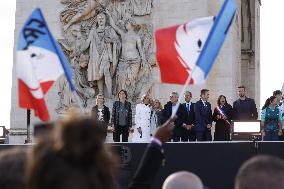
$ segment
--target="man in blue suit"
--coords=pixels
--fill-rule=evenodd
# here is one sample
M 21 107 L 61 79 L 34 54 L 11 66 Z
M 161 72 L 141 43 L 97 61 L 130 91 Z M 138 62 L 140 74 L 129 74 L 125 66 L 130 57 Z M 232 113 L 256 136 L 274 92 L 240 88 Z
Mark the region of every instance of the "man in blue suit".
M 209 90 L 207 89 L 202 89 L 201 91 L 200 100 L 196 102 L 195 107 L 195 125 L 194 127 L 196 135 L 197 141 L 212 141 L 211 129 L 212 125 L 212 114 L 211 105 L 208 101 L 209 97 Z

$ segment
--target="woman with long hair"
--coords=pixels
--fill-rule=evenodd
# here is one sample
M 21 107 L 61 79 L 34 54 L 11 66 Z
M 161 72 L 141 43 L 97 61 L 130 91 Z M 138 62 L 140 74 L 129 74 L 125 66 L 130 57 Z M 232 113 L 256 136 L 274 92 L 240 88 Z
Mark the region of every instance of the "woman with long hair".
M 136 105 L 135 124 L 135 130 L 134 130 L 132 142 L 149 142 L 150 140 L 150 118 L 151 112 L 150 103 L 150 99 L 149 95 L 146 94 L 141 97 L 141 103 L 140 103 Z
M 217 106 L 214 110 L 213 116 L 213 120 L 216 122 L 215 126 L 214 141 L 229 141 L 230 139 L 231 122 L 232 118 L 232 107 L 231 105 L 227 103 L 226 97 L 224 95 L 220 95 L 218 98 L 217 102 Z
M 115 188 L 116 173 L 118 169 L 118 160 L 116 155 L 112 152 L 110 147 L 104 142 L 104 127 L 101 122 L 97 121 L 91 117 L 87 117 L 76 112 L 74 114 L 70 115 L 64 120 L 58 122 L 51 136 L 45 140 L 43 140 L 33 147 L 28 161 L 27 170 L 27 188 L 32 189 L 68 189 L 72 188 L 97 189 L 111 189 Z
M 263 140 L 266 141 L 277 141 L 279 140 L 279 136 L 283 135 L 282 131 L 282 127 L 281 120 L 282 122 L 282 117 L 280 113 L 279 108 L 275 107 L 277 106 L 277 100 L 275 96 L 271 96 L 271 97 L 267 99 L 263 107 L 262 106 L 261 117 L 261 124 L 263 136 Z
M 128 142 L 129 133 L 132 129 L 132 114 L 131 103 L 127 101 L 127 91 L 123 90 L 120 90 L 118 93 L 118 98 L 119 100 L 114 102 L 112 112 L 112 118 L 111 122 L 113 127 L 113 138 L 114 142 L 120 142 L 120 135 L 122 135 L 122 142 Z

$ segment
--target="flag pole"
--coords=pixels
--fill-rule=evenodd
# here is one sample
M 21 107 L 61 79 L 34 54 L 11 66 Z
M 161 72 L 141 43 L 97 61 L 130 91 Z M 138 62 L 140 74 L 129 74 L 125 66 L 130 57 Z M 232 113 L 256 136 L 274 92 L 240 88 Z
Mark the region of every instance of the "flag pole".
M 178 110 L 182 100 L 182 94 L 184 94 L 186 90 L 187 85 L 189 85 L 192 78 L 192 76 L 196 68 L 196 64 L 193 68 L 192 72 L 190 73 L 186 81 L 185 82 L 185 83 L 180 93 L 177 104 L 177 109 L 176 107 L 172 113 L 171 118 L 175 118 L 174 117 L 176 114 Z
M 29 109 L 27 109 L 27 138 L 25 143 L 27 144 L 32 142 L 30 138 L 30 120 L 31 110 Z

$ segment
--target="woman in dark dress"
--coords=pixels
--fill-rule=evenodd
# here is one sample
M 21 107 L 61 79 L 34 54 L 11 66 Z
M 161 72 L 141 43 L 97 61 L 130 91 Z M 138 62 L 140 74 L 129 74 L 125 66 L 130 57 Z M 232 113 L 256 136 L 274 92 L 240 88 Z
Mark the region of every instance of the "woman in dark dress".
M 220 95 L 218 98 L 217 103 L 217 107 L 214 109 L 213 118 L 216 123 L 215 127 L 214 140 L 215 141 L 229 141 L 230 139 L 230 134 L 232 115 L 232 107 L 231 105 L 227 103 L 226 97 L 224 95 Z
M 104 100 L 104 96 L 102 94 L 98 94 L 96 98 L 96 107 L 95 105 L 92 109 L 92 116 L 97 120 L 102 122 L 104 127 L 105 127 L 105 136 L 107 136 L 107 130 L 108 124 L 110 120 L 110 112 L 108 107 L 104 105 L 105 101 Z

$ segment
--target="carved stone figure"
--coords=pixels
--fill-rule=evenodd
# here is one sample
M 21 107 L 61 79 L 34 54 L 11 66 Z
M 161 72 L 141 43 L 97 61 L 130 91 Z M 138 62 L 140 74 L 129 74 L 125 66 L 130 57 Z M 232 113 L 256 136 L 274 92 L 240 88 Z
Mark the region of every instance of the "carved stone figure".
M 67 21 L 67 23 L 64 27 L 64 30 L 66 30 L 72 25 L 79 21 L 86 20 L 96 16 L 98 12 L 100 12 L 108 5 L 109 1 L 107 0 L 84 0 L 86 1 L 84 5 L 80 10 L 76 11 L 75 11 L 71 9 L 72 16 L 69 14 L 69 19 L 65 20 Z M 77 4 L 82 2 L 82 0 L 78 0 L 76 1 L 70 2 L 69 7 L 74 7 L 74 4 L 77 5 Z M 70 8 L 68 12 L 63 15 L 67 15 L 68 18 L 68 13 L 71 13 L 70 12 Z
M 64 74 L 59 78 L 58 83 L 58 88 L 59 102 L 57 106 L 56 111 L 57 113 L 61 113 L 65 111 L 70 107 L 74 105 L 74 101 L 72 93 L 67 80 Z
M 107 13 L 109 17 L 110 24 L 116 31 L 120 36 L 122 41 L 122 50 L 121 57 L 119 62 L 118 75 L 118 89 L 127 89 L 130 97 L 133 97 L 135 90 L 135 82 L 138 75 L 141 64 L 146 64 L 145 55 L 143 50 L 140 36 L 136 33 L 135 34 L 134 28 L 135 24 L 134 20 L 127 20 L 125 24 L 126 32 L 125 32 L 116 26 L 109 12 L 107 10 Z
M 95 91 L 93 88 L 89 87 L 86 75 L 87 70 L 86 69 L 87 64 L 89 59 L 88 55 L 81 54 L 81 55 L 78 60 L 76 59 L 74 59 L 74 61 L 72 65 L 73 66 L 73 70 L 76 87 L 76 91 L 79 96 L 81 99 L 84 107 L 88 106 L 87 105 L 87 100 L 95 96 Z
M 132 4 L 133 8 L 134 15 L 142 16 L 143 15 L 147 15 L 151 13 L 152 5 L 152 0 L 130 0 L 131 4 Z
M 72 37 L 71 42 L 65 41 L 67 40 L 62 40 L 59 42 L 64 50 L 65 55 L 67 56 L 70 63 L 70 66 L 73 71 L 73 76 L 75 87 L 76 92 L 80 98 L 82 106 L 85 107 L 87 106 L 87 100 L 95 96 L 95 90 L 88 85 L 87 76 L 86 71 L 87 73 L 87 67 L 89 59 L 89 55 L 83 54 L 80 50 L 82 47 L 84 40 L 82 35 L 80 31 L 80 27 L 73 24 L 71 32 Z M 69 108 L 77 103 L 73 97 L 68 83 L 65 77 L 60 78 L 58 85 L 59 91 L 60 100 L 58 105 L 57 112 L 63 112 Z
M 117 0 L 119 1 L 115 1 L 111 4 L 110 4 L 108 8 L 107 8 L 112 16 L 113 20 L 115 21 L 116 25 L 121 26 L 125 23 L 125 21 L 131 18 L 132 18 L 133 10 L 131 8 L 130 1 L 124 0 Z
M 104 13 L 100 13 L 97 17 L 97 27 L 93 27 L 85 44 L 81 49 L 83 51 L 89 47 L 89 51 L 90 57 L 88 65 L 88 80 L 92 86 L 97 81 L 98 89 L 100 94 L 104 94 L 104 84 L 106 85 L 108 97 L 112 97 L 112 77 L 115 73 L 117 65 L 118 60 L 117 59 L 117 53 L 120 46 L 119 39 L 115 32 L 110 26 L 106 26 L 106 16 Z

